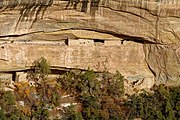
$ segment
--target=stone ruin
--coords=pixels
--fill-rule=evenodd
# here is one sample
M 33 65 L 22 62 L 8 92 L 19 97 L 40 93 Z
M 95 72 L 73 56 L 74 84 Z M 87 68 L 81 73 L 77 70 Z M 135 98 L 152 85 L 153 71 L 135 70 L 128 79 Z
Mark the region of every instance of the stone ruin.
M 19 69 L 27 69 L 33 62 L 41 57 L 45 57 L 50 62 L 52 66 L 67 68 L 87 69 L 89 67 L 97 71 L 107 71 L 114 72 L 118 70 L 130 81 L 142 80 L 148 82 L 148 87 L 156 83 L 165 83 L 168 81 L 178 81 L 180 78 L 180 30 L 179 26 L 180 20 L 180 2 L 177 0 L 81 0 L 83 1 L 75 0 L 0 0 L 0 69 L 1 73 L 8 71 L 15 71 Z

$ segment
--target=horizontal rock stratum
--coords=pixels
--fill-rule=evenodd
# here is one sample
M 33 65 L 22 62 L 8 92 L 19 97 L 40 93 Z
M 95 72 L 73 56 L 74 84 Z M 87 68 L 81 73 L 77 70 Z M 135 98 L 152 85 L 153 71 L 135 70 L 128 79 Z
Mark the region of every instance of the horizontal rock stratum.
M 107 70 L 111 72 L 118 70 L 128 79 L 140 79 L 155 80 L 158 82 L 165 82 L 169 80 L 180 80 L 180 14 L 180 1 L 176 0 L 0 0 L 0 71 L 9 70 L 21 68 L 25 68 L 31 65 L 33 61 L 43 57 L 47 58 L 52 66 L 87 69 L 89 67 L 99 71 Z

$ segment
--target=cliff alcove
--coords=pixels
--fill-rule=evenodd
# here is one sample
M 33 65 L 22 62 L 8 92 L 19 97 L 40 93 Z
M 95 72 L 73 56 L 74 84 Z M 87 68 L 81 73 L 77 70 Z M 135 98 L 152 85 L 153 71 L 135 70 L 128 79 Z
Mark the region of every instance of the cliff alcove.
M 180 19 L 180 2 L 177 0 L 162 0 L 157 2 L 156 0 L 84 0 L 80 1 L 76 0 L 0 0 L 0 70 L 2 71 L 6 70 L 24 69 L 41 56 L 47 58 L 51 62 L 52 66 L 57 66 L 61 67 L 87 69 L 89 67 L 99 71 L 106 71 L 114 72 L 118 69 L 128 80 L 145 79 L 150 87 L 155 82 L 160 82 L 175 81 L 180 79 L 180 31 L 179 27 Z M 68 45 L 64 43 L 67 39 L 71 44 Z M 98 40 L 104 42 L 96 44 L 94 42 Z M 80 44 L 81 41 L 85 44 Z

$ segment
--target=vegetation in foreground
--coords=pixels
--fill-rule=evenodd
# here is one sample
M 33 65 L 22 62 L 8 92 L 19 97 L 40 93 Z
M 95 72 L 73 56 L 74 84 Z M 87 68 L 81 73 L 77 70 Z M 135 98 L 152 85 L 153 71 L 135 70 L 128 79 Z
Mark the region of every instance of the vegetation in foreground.
M 100 74 L 95 73 L 92 69 L 81 73 L 77 75 L 72 72 L 68 72 L 58 78 L 54 80 L 48 79 L 48 76 L 51 71 L 47 62 L 45 58 L 42 58 L 34 62 L 34 71 L 28 73 L 27 78 L 33 85 L 28 82 L 15 82 L 13 91 L 5 91 L 1 83 L 0 98 L 0 119 L 5 120 L 32 120 L 30 119 L 37 120 L 59 119 L 66 120 L 124 120 L 126 119 L 131 120 L 135 118 L 140 118 L 144 120 L 178 120 L 180 117 L 180 91 L 179 87 L 166 87 L 165 85 L 155 86 L 152 89 L 153 93 L 144 92 L 130 96 L 129 96 L 125 100 L 124 95 L 124 78 L 118 71 L 113 75 L 107 72 Z M 72 104 L 68 107 L 63 107 L 62 104 L 66 102 L 71 102 Z M 73 103 L 77 103 L 75 106 Z

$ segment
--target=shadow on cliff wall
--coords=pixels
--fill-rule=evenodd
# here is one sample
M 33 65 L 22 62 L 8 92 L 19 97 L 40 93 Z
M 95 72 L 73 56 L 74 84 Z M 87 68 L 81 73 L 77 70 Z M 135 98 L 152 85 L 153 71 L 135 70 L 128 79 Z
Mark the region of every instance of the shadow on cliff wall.
M 98 9 L 100 1 L 101 0 L 81 0 L 83 1 L 77 0 L 68 0 L 68 2 L 66 6 L 66 9 L 71 9 L 72 8 L 76 10 L 79 3 L 81 3 L 81 12 L 86 12 L 84 13 L 88 12 L 88 7 L 90 7 L 90 14 L 91 16 L 95 17 L 95 14 Z M 90 6 L 89 5 L 90 3 Z
M 54 0 L 0 0 L 0 12 L 10 11 L 15 9 L 20 11 L 20 15 L 15 26 L 15 27 L 14 31 L 18 31 L 19 26 L 21 26 L 21 22 L 28 21 L 30 22 L 29 29 L 31 29 L 33 25 L 38 19 L 42 19 L 48 7 L 52 5 Z M 81 4 L 80 11 L 85 13 L 89 11 L 87 10 L 90 10 L 89 12 L 92 17 L 95 17 L 95 14 L 98 9 L 100 0 L 81 0 L 83 1 L 77 0 L 68 0 L 67 3 L 68 4 L 64 7 L 67 9 L 71 8 L 75 10 L 76 10 L 79 4 Z M 88 8 L 89 6 L 89 9 Z
M 47 8 L 53 4 L 53 0 L 0 0 L 0 12 L 3 12 L 8 10 L 10 11 L 16 9 L 20 10 L 20 16 L 15 27 L 15 31 L 16 31 L 20 23 L 20 22 L 27 21 L 31 21 L 30 29 L 31 28 L 32 28 L 33 23 L 37 21 L 38 18 L 42 19 L 46 10 L 47 10 Z
M 42 19 L 44 15 L 47 8 L 53 4 L 54 0 L 0 0 L 0 10 L 1 14 L 3 12 L 15 10 L 19 10 L 20 11 L 20 15 L 15 26 L 14 31 L 14 32 L 18 31 L 18 30 L 22 24 L 21 23 L 25 21 L 29 21 L 29 29 L 31 29 L 33 25 L 38 19 Z M 79 4 L 80 4 L 80 11 L 85 13 L 89 11 L 87 10 L 91 10 L 89 12 L 91 16 L 95 17 L 95 14 L 98 9 L 100 0 L 81 0 L 83 1 L 77 0 L 68 0 L 67 3 L 68 4 L 64 7 L 67 9 L 71 8 L 75 10 L 76 10 Z M 58 0 L 60 1 L 62 0 Z

